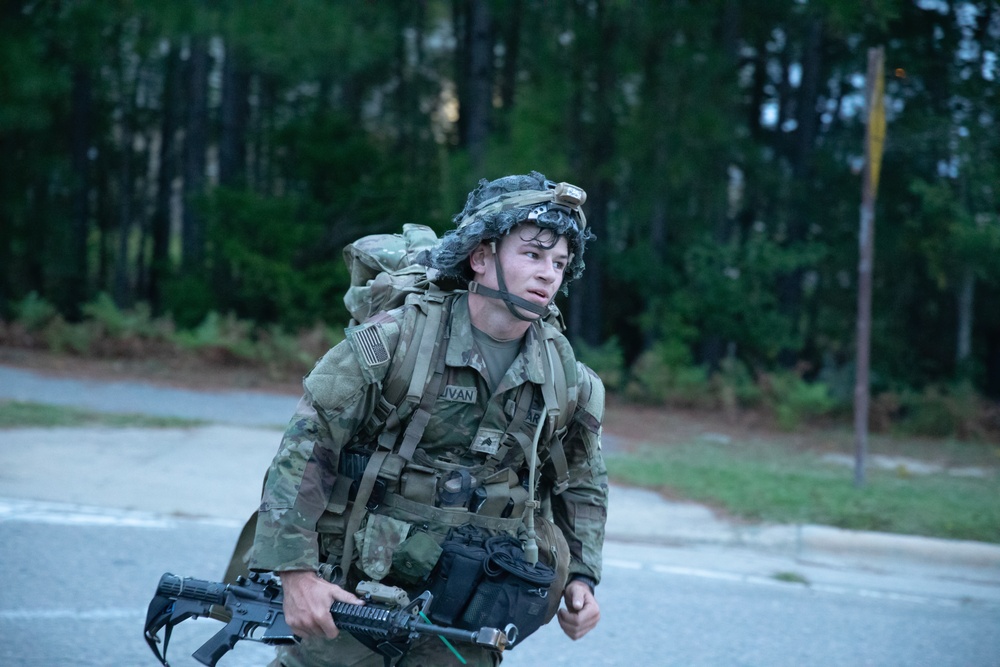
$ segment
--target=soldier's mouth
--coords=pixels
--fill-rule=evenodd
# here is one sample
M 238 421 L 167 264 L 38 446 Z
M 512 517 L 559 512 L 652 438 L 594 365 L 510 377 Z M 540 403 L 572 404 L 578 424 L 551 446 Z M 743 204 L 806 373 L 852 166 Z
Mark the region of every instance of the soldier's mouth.
M 548 303 L 550 297 L 546 292 L 535 290 L 528 290 L 528 294 L 537 298 L 541 302 Z

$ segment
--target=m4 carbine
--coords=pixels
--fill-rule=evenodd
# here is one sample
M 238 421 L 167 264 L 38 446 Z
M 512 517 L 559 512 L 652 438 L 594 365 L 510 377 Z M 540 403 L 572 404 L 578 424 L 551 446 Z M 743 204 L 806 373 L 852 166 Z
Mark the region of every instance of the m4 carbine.
M 269 574 L 253 573 L 230 584 L 180 577 L 166 572 L 161 578 L 148 610 L 145 626 L 145 638 L 152 651 L 165 667 L 169 667 L 166 654 L 173 626 L 189 618 L 211 615 L 214 605 L 222 606 L 231 620 L 192 655 L 199 662 L 212 667 L 242 639 L 274 645 L 290 644 L 298 640 L 286 623 L 283 612 L 283 594 L 279 581 Z M 433 598 L 430 592 L 425 592 L 410 602 L 404 590 L 371 582 L 362 582 L 356 591 L 366 602 L 363 606 L 335 601 L 330 611 L 338 628 L 348 631 L 370 648 L 384 656 L 387 666 L 403 654 L 420 634 L 438 635 L 446 642 L 452 640 L 501 652 L 516 640 L 516 627 L 510 626 L 504 630 L 484 627 L 478 630 L 465 630 L 431 624 L 425 617 Z M 164 629 L 161 653 L 159 632 Z

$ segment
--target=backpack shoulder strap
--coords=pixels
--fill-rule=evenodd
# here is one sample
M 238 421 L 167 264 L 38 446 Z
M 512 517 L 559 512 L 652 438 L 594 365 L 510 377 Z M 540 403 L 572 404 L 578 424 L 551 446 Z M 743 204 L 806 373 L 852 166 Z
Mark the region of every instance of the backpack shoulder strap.
M 444 302 L 429 300 L 425 326 L 419 345 L 411 346 L 419 348 L 418 355 L 407 393 L 406 401 L 417 406 L 410 416 L 398 450 L 398 455 L 406 461 L 410 461 L 427 425 L 445 373 L 447 344 L 450 338 L 450 317 L 453 299 Z
M 547 414 L 548 446 L 549 457 L 556 474 L 556 481 L 552 490 L 557 495 L 565 491 L 569 484 L 569 474 L 568 463 L 563 446 L 563 441 L 576 408 L 578 380 L 576 361 L 571 347 L 566 339 L 553 327 L 542 324 L 541 329 L 541 340 L 544 366 L 546 371 L 546 380 L 541 388 Z

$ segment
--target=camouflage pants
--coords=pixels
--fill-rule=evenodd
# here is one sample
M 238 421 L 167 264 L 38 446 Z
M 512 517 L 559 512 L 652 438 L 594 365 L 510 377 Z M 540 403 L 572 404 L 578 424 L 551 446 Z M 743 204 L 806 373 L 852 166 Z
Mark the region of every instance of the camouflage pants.
M 339 637 L 333 640 L 309 638 L 295 645 L 279 647 L 275 660 L 268 667 L 384 667 L 384 658 L 363 645 L 348 632 L 342 632 Z M 416 641 L 406 655 L 397 663 L 395 667 L 459 667 L 463 664 L 438 637 L 422 637 Z M 467 667 L 497 667 L 502 659 L 499 654 L 476 646 L 456 645 L 456 649 L 465 660 Z

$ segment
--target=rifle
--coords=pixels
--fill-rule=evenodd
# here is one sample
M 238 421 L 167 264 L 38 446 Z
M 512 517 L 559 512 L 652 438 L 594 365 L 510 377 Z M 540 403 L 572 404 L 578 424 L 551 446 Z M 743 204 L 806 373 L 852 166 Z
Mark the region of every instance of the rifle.
M 298 640 L 286 623 L 283 612 L 283 593 L 277 578 L 265 573 L 252 573 L 230 584 L 180 577 L 166 572 L 161 578 L 148 610 L 145 626 L 145 639 L 160 662 L 167 667 L 166 653 L 173 627 L 187 618 L 211 615 L 214 604 L 223 607 L 231 619 L 192 655 L 198 662 L 212 667 L 242 639 L 273 645 L 290 644 Z M 485 627 L 478 630 L 465 630 L 432 624 L 426 619 L 433 597 L 427 590 L 411 602 L 403 589 L 362 581 L 357 588 L 358 595 L 367 602 L 363 606 L 336 601 L 330 611 L 338 628 L 348 631 L 370 648 L 384 656 L 387 667 L 393 659 L 401 657 L 420 634 L 437 634 L 447 644 L 449 639 L 501 652 L 516 640 L 517 628 L 510 624 L 505 630 Z M 165 627 L 161 653 L 158 633 Z

